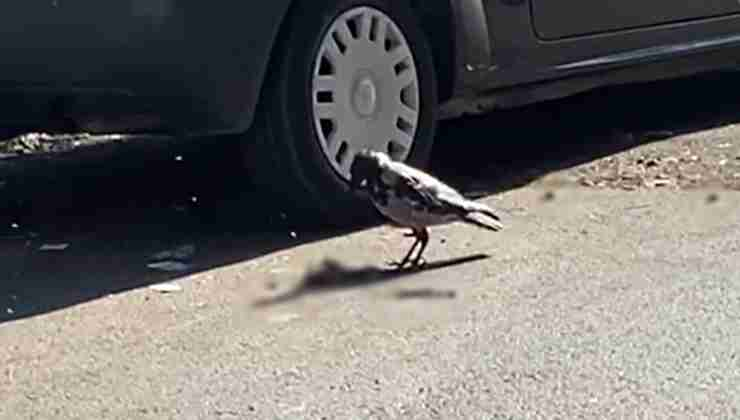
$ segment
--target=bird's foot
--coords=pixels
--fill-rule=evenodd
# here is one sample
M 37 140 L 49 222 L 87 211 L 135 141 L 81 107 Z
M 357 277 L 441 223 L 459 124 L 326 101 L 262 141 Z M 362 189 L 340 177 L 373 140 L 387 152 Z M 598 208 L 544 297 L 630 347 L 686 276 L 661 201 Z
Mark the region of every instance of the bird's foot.
M 386 264 L 391 267 L 396 269 L 399 270 L 403 269 L 408 263 L 409 262 L 403 261 L 387 261 Z
M 386 264 L 391 267 L 395 268 L 397 270 L 401 270 L 405 268 L 410 269 L 419 269 L 423 268 L 426 264 L 426 260 L 422 258 L 420 258 L 410 261 L 387 261 Z
M 423 268 L 427 263 L 425 259 L 421 257 L 418 258 L 412 261 L 412 267 L 419 269 Z

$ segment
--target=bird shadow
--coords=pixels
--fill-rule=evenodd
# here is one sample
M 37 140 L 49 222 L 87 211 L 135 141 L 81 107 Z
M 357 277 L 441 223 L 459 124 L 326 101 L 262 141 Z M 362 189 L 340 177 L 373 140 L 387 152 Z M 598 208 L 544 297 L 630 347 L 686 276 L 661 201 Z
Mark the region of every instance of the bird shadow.
M 349 288 L 366 287 L 421 273 L 465 264 L 489 258 L 488 254 L 476 254 L 468 256 L 448 259 L 426 263 L 420 267 L 400 269 L 386 269 L 375 267 L 364 267 L 356 268 L 348 267 L 332 259 L 325 260 L 318 268 L 307 271 L 297 286 L 290 291 L 276 296 L 260 299 L 253 303 L 253 307 L 260 308 L 285 303 L 308 295 L 336 291 Z M 401 290 L 396 295 L 398 299 L 429 298 L 444 296 L 451 298 L 448 291 L 440 292 L 430 289 Z
M 423 299 L 431 300 L 434 299 L 454 299 L 457 295 L 456 291 L 449 289 L 421 288 L 416 289 L 404 289 L 400 290 L 395 294 L 396 298 L 400 300 Z

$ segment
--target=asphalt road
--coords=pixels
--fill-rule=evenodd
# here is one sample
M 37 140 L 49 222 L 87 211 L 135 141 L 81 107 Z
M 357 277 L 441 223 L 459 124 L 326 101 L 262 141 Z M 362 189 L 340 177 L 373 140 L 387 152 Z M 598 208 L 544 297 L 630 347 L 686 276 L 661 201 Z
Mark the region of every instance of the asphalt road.
M 605 91 L 443 126 L 432 170 L 500 210 L 507 229 L 497 234 L 456 225 L 434 229 L 424 271 L 389 273 L 383 262 L 402 256 L 410 243 L 397 231 L 382 225 L 348 232 L 319 231 L 292 223 L 290 215 L 264 201 L 234 165 L 228 144 L 214 147 L 212 154 L 179 146 L 128 150 L 94 159 L 71 158 L 68 163 L 15 161 L 2 178 L 3 229 L 0 244 L 0 419 L 289 419 L 410 418 L 415 419 L 740 418 L 740 286 L 740 194 L 726 185 L 697 185 L 690 189 L 646 188 L 626 190 L 590 187 L 568 181 L 579 165 L 655 146 L 651 136 L 632 136 L 630 143 L 613 133 L 670 130 L 676 137 L 660 141 L 662 148 L 691 142 L 740 144 L 740 129 L 734 126 L 740 107 L 722 81 L 713 78 Z M 145 267 L 153 253 L 184 244 L 196 246 L 186 273 L 161 273 Z M 167 294 L 147 287 L 167 281 L 180 289 Z M 69 244 L 65 250 L 40 251 L 42 244 Z M 686 96 L 662 97 L 660 92 L 681 92 Z M 475 141 L 490 135 L 496 142 Z

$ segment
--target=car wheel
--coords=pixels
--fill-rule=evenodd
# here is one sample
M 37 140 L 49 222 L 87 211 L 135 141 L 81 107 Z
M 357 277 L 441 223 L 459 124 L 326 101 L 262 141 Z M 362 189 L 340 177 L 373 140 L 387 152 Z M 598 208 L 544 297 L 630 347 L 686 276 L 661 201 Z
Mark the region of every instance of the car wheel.
M 436 79 L 431 51 L 415 17 L 403 0 L 319 0 L 315 1 L 298 1 L 289 14 L 277 42 L 256 119 L 253 142 L 246 152 L 257 183 L 279 200 L 293 217 L 331 225 L 344 225 L 362 220 L 367 221 L 376 214 L 366 200 L 349 192 L 349 169 L 356 153 L 363 148 L 385 151 L 394 159 L 422 167 L 427 163 L 434 137 L 437 105 Z

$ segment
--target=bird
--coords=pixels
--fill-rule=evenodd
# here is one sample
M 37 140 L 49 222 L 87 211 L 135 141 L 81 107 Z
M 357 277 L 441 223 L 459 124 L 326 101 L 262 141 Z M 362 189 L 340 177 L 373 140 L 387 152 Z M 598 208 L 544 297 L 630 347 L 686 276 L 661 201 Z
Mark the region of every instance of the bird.
M 462 222 L 492 231 L 499 231 L 504 228 L 501 220 L 492 209 L 484 204 L 468 199 L 452 187 L 422 170 L 405 163 L 391 159 L 389 155 L 375 150 L 363 149 L 358 151 L 350 168 L 350 190 L 354 192 L 365 192 L 376 209 L 394 225 L 412 230 L 403 236 L 415 238 L 415 242 L 401 261 L 389 263 L 400 269 L 410 263 L 413 268 L 425 265 L 422 256 L 429 242 L 429 227 L 456 222 Z M 486 216 L 486 222 L 473 217 L 478 215 Z M 416 247 L 420 247 L 416 255 L 412 260 L 412 256 Z

